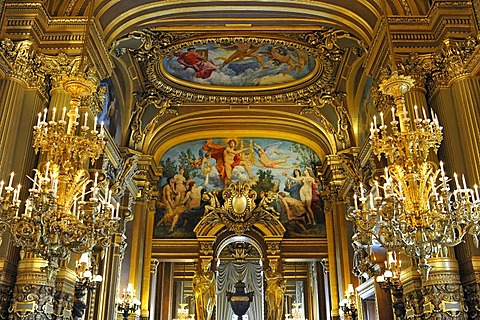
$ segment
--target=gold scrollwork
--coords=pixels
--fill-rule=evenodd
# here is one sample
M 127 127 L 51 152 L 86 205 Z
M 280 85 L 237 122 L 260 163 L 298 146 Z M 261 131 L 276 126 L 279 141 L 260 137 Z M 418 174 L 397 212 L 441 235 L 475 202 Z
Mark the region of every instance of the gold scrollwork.
M 204 193 L 203 200 L 210 202 L 205 207 L 204 217 L 197 225 L 194 231 L 198 236 L 204 234 L 206 230 L 210 229 L 214 226 L 221 224 L 225 225 L 229 231 L 234 231 L 237 235 L 241 235 L 250 230 L 254 224 L 260 223 L 270 229 L 273 234 L 278 235 L 282 235 L 286 231 L 277 218 L 279 214 L 275 210 L 270 204 L 276 198 L 273 192 L 262 193 L 260 201 L 257 206 L 255 202 L 257 195 L 256 191 L 252 189 L 249 184 L 238 182 L 229 186 L 229 188 L 223 191 L 222 196 L 224 203 L 220 202 L 217 191 Z

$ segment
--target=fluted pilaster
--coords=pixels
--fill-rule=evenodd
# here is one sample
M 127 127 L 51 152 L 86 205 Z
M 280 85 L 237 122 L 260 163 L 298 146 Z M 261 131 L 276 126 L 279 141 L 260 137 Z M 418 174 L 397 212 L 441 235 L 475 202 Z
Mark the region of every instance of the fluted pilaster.
M 7 79 L 0 82 L 0 150 L 3 150 L 0 154 L 0 171 L 2 175 L 6 176 L 9 172 L 13 170 L 13 166 L 15 155 L 15 147 L 17 140 L 17 134 L 20 126 L 21 112 L 26 89 L 23 83 L 15 79 Z
M 478 79 L 468 76 L 455 79 L 452 83 L 453 107 L 456 112 L 459 128 L 459 135 L 465 162 L 466 174 L 472 184 L 480 182 L 480 111 L 477 106 L 480 99 L 480 83 Z

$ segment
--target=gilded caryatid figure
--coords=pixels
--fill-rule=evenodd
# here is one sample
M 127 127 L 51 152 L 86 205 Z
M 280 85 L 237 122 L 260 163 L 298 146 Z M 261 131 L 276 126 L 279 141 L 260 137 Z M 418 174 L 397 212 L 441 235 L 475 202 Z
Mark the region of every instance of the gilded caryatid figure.
M 193 289 L 195 297 L 196 313 L 196 320 L 211 320 L 212 318 L 215 305 L 216 301 L 216 285 L 215 276 L 213 271 L 209 270 L 210 266 L 210 260 L 202 260 L 201 263 L 201 272 L 196 272 L 193 278 Z
M 280 320 L 283 318 L 284 304 L 284 296 L 286 289 L 286 281 L 283 277 L 281 273 L 277 271 L 277 264 L 271 262 L 269 270 L 267 270 L 265 274 L 266 282 L 266 292 L 265 297 L 267 304 L 267 320 Z

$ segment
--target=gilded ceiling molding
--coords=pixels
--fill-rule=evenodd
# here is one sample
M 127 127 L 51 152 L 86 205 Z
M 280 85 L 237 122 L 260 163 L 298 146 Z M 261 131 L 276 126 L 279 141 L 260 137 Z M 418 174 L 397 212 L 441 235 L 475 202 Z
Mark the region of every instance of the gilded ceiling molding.
M 133 50 L 133 54 L 145 70 L 148 83 L 163 93 L 167 93 L 186 103 L 216 103 L 239 104 L 278 103 L 293 102 L 309 93 L 318 91 L 332 85 L 339 62 L 343 58 L 346 48 L 338 45 L 338 40 L 349 41 L 352 49 L 358 56 L 367 50 L 365 43 L 342 30 L 325 29 L 304 35 L 288 35 L 281 38 L 263 38 L 259 36 L 252 37 L 244 36 L 218 36 L 205 38 L 200 35 L 183 34 L 181 35 L 149 30 L 135 31 L 123 38 L 119 39 L 109 49 L 119 55 L 125 53 L 127 49 L 120 47 L 121 43 L 129 39 L 137 39 L 142 42 L 138 49 Z M 192 47 L 196 45 L 215 44 L 227 44 L 235 42 L 252 43 L 259 45 L 286 46 L 290 49 L 302 50 L 316 59 L 320 66 L 318 74 L 310 81 L 305 81 L 306 85 L 298 84 L 295 91 L 289 92 L 273 88 L 258 94 L 255 89 L 250 92 L 243 89 L 242 93 L 247 93 L 240 97 L 230 90 L 217 90 L 206 87 L 201 89 L 193 88 L 186 89 L 180 86 L 164 75 L 158 66 L 158 61 L 163 61 L 168 55 L 187 47 Z
M 454 33 L 459 37 L 468 36 L 472 31 L 472 15 L 474 15 L 472 2 L 468 1 L 434 1 L 427 15 L 401 16 L 390 16 L 387 21 L 391 27 L 391 33 L 396 52 L 411 52 L 413 47 L 425 52 L 426 48 L 434 49 L 439 45 L 438 41 L 450 33 Z
M 327 154 L 336 153 L 335 138 L 330 134 L 319 124 L 305 117 L 289 112 L 260 108 L 234 108 L 222 105 L 215 108 L 180 115 L 162 122 L 150 133 L 144 137 L 144 143 L 136 148 L 145 154 L 152 154 L 158 163 L 164 153 L 174 146 L 184 142 L 199 139 L 238 137 L 280 138 L 292 141 L 300 141 L 306 146 L 312 149 L 323 162 Z M 198 137 L 201 131 L 202 136 Z M 248 122 L 249 126 L 244 125 Z
M 164 94 L 154 89 L 138 93 L 134 93 L 136 100 L 134 108 L 132 112 L 132 119 L 130 127 L 131 131 L 130 140 L 131 138 L 130 145 L 137 146 L 141 143 L 144 137 L 150 133 L 157 125 L 162 117 L 167 113 L 178 115 L 178 107 L 180 103 L 166 94 Z M 149 123 L 144 126 L 142 122 L 142 118 L 146 109 L 151 106 L 157 109 L 155 117 Z
M 345 95 L 331 92 L 327 89 L 326 91 L 309 96 L 308 96 L 297 101 L 297 104 L 306 106 L 301 109 L 300 114 L 314 113 L 320 120 L 322 124 L 327 130 L 330 133 L 334 136 L 338 150 L 342 150 L 350 147 L 352 138 L 350 134 L 351 132 L 351 122 L 349 118 L 348 112 L 344 106 L 344 99 Z M 330 122 L 323 113 L 322 109 L 327 105 L 331 105 L 333 107 L 338 118 L 337 129 Z
M 259 28 L 276 32 L 291 30 L 314 30 L 320 25 L 334 26 L 348 31 L 358 36 L 363 40 L 369 42 L 373 34 L 373 26 L 380 15 L 378 4 L 373 1 L 357 1 L 352 3 L 348 2 L 335 4 L 322 1 L 307 1 L 274 0 L 270 1 L 258 1 L 253 5 L 240 1 L 230 1 L 225 3 L 216 1 L 204 1 L 200 3 L 190 3 L 183 1 L 162 1 L 143 3 L 134 1 L 113 3 L 105 1 L 97 7 L 97 16 L 106 35 L 106 43 L 110 43 L 125 33 L 142 28 L 156 27 L 166 29 L 174 25 L 176 30 L 184 32 L 195 32 L 201 30 L 225 32 L 239 30 L 256 32 Z M 242 15 L 247 19 L 256 18 L 254 23 L 242 28 Z M 269 18 L 263 18 L 259 12 L 269 12 Z M 229 13 L 235 11 L 235 18 Z M 207 13 L 209 18 L 205 19 Z

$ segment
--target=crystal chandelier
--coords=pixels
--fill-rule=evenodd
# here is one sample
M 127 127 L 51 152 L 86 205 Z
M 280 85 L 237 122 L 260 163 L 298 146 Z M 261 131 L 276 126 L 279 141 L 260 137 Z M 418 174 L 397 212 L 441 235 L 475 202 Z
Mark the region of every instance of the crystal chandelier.
M 348 284 L 348 288 L 346 292 L 345 293 L 345 298 L 341 301 L 339 305 L 343 313 L 347 316 L 352 320 L 356 320 L 357 318 L 358 312 L 356 307 L 355 298 L 355 291 L 353 285 L 354 284 Z
M 183 264 L 183 269 L 182 290 L 182 300 L 179 304 L 179 308 L 177 310 L 177 318 L 173 320 L 195 320 L 195 319 L 194 315 L 190 314 L 189 315 L 188 304 L 183 301 L 185 296 L 185 290 L 184 288 L 186 283 L 185 278 L 185 264 Z
M 66 79 L 63 84 L 64 89 L 71 95 L 70 109 L 63 108 L 61 116 L 54 107 L 49 118 L 46 110 L 38 115 L 38 120 L 33 133 L 33 147 L 43 155 L 45 160 L 35 171 L 32 188 L 28 190 L 28 196 L 23 205 L 19 197 L 21 186 L 13 187 L 14 172 L 11 173 L 8 185 L 0 181 L 0 232 L 10 229 L 14 242 L 26 252 L 37 254 L 48 262 L 46 269 L 50 277 L 58 265 L 58 261 L 69 258 L 70 254 L 90 251 L 96 244 L 106 248 L 110 238 L 117 229 L 119 222 L 119 206 L 114 206 L 111 201 L 111 191 L 106 188 L 101 190 L 98 184 L 98 171 L 92 184 L 87 168 L 89 159 L 93 162 L 102 154 L 104 147 L 104 127 L 102 123 L 98 132 L 96 116 L 91 129 L 88 124 L 88 113 L 84 113 L 82 126 L 77 122 L 80 117 L 79 110 L 81 98 L 92 94 L 95 89 L 93 83 L 80 77 L 74 76 Z
M 477 185 L 474 191 L 467 187 L 464 176 L 460 185 L 458 176 L 454 174 L 456 190 L 451 191 L 449 184 L 450 180 L 446 175 L 441 161 L 439 167 L 428 159 L 431 148 L 436 153 L 442 140 L 442 130 L 435 113 L 432 120 L 428 118 L 424 109 L 421 117 L 419 110 L 415 107 L 415 119 L 411 120 L 406 109 L 404 95 L 411 87 L 414 81 L 409 77 L 394 74 L 380 85 L 381 92 L 393 96 L 396 105 L 392 110 L 391 130 L 384 124 L 384 115 L 380 112 L 380 127 L 375 116 L 371 125 L 370 138 L 373 152 L 380 160 L 383 154 L 389 164 L 384 169 L 384 174 L 381 181 L 376 181 L 369 192 L 360 184 L 360 195 L 354 194 L 354 209 L 349 211 L 347 218 L 355 223 L 360 237 L 371 243 L 377 241 L 388 251 L 398 251 L 418 260 L 418 269 L 426 279 L 431 268 L 427 261 L 430 257 L 445 254 L 445 250 L 461 242 L 467 232 L 477 237 L 480 230 L 478 206 L 480 202 Z
M 194 315 L 190 314 L 189 315 L 188 304 L 184 303 L 180 303 L 179 306 L 179 308 L 177 310 L 177 318 L 173 320 L 195 320 L 195 319 Z
M 306 320 L 304 317 L 304 311 L 302 307 L 301 308 L 301 303 L 297 302 L 293 302 L 295 303 L 292 303 L 292 307 L 291 314 L 286 314 L 286 320 Z
M 117 301 L 117 309 L 122 315 L 125 320 L 127 320 L 131 314 L 135 313 L 140 307 L 141 303 L 136 297 L 136 291 L 131 283 L 129 283 L 126 289 L 124 289 L 121 297 Z

